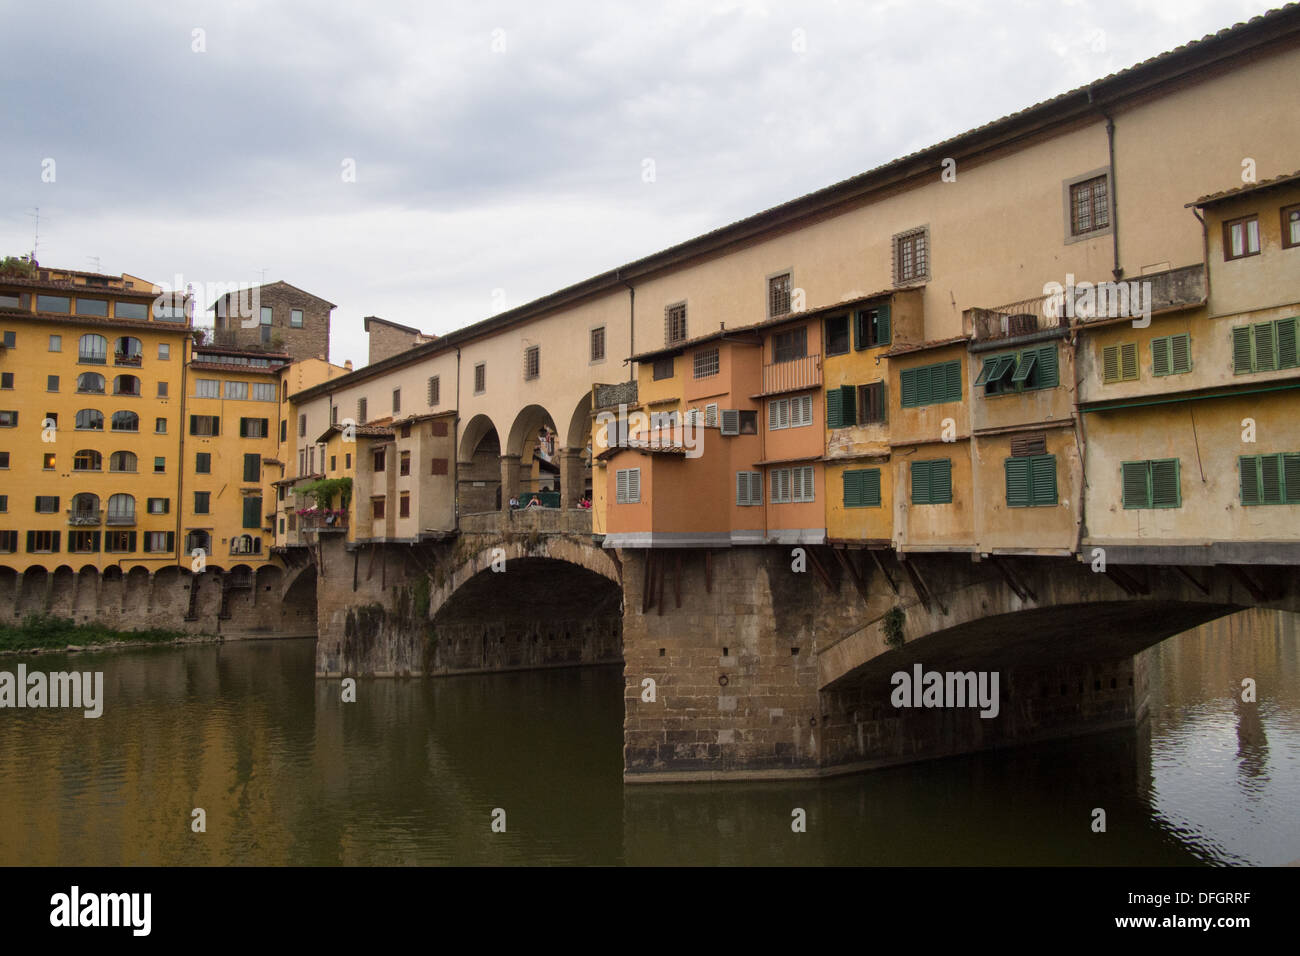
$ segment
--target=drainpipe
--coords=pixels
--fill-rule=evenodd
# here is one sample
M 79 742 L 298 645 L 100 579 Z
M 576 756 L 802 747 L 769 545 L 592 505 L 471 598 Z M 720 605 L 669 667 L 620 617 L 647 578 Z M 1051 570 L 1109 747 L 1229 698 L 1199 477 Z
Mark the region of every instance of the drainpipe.
M 1113 253 L 1113 278 L 1117 283 L 1123 276 L 1123 270 L 1120 261 L 1120 236 L 1118 210 L 1119 209 L 1117 179 L 1115 160 L 1115 126 L 1113 117 L 1104 109 L 1097 105 L 1097 110 L 1106 121 L 1106 130 L 1108 145 L 1110 192 L 1109 200 L 1111 220 Z M 1094 103 L 1093 90 L 1089 85 L 1087 96 L 1090 104 Z
M 635 355 L 635 320 L 634 316 L 635 290 L 633 286 L 621 277 L 620 273 L 616 269 L 616 278 L 624 284 L 629 290 L 629 355 Z M 628 361 L 629 381 L 635 381 L 635 372 L 633 364 Z
M 1207 315 L 1210 311 L 1208 305 L 1210 300 L 1211 284 L 1210 271 L 1208 267 L 1209 258 L 1208 251 L 1208 227 L 1206 221 L 1197 208 L 1192 207 L 1193 215 L 1197 218 L 1201 225 L 1203 250 L 1203 258 L 1205 277 L 1205 292 L 1207 307 Z

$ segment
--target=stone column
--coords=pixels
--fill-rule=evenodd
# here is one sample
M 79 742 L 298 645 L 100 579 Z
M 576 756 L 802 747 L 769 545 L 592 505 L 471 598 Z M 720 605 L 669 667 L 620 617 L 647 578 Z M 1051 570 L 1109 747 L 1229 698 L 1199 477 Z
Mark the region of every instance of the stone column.
M 519 495 L 521 456 L 507 454 L 500 457 L 501 467 L 501 510 L 508 512 L 510 497 Z
M 575 508 L 584 492 L 585 480 L 585 449 L 564 448 L 560 450 L 560 479 L 563 508 Z

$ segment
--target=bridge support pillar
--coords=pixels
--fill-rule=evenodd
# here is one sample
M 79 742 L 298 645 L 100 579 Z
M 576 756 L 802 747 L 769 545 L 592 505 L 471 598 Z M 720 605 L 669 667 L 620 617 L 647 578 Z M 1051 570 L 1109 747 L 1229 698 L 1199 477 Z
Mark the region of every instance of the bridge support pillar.
M 575 508 L 585 492 L 585 449 L 563 448 L 560 452 L 560 482 L 563 508 Z
M 508 454 L 500 456 L 501 474 L 501 509 L 509 512 L 509 500 L 519 494 L 520 488 L 521 455 Z

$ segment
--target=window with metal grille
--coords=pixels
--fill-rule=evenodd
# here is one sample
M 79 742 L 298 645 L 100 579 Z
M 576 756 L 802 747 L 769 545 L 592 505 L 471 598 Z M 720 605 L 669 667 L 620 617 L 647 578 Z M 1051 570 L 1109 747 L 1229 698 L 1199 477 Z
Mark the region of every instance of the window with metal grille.
M 951 459 L 912 461 L 910 470 L 911 480 L 911 504 L 949 504 L 953 502 L 951 472 Z
M 752 471 L 738 471 L 736 475 L 736 505 L 741 506 L 762 506 L 762 476 L 760 472 Z
M 1224 258 L 1228 261 L 1258 255 L 1260 251 L 1260 234 L 1258 216 L 1253 215 L 1223 222 Z
M 1054 455 L 1034 455 L 1021 457 L 1010 457 L 1005 460 L 1006 504 L 1010 507 L 1028 507 L 1057 505 L 1056 459 Z
M 670 345 L 683 341 L 687 338 L 686 303 L 680 303 L 666 307 L 665 312 L 665 344 Z
M 788 314 L 791 310 L 792 276 L 790 272 L 768 277 L 768 299 L 769 317 L 775 317 Z
M 1156 376 L 1187 373 L 1191 370 L 1190 337 L 1188 333 L 1174 335 L 1151 339 L 1152 374 Z
M 653 368 L 653 379 L 657 381 L 672 378 L 674 374 L 674 357 L 670 356 L 654 360 Z
M 894 239 L 894 275 L 896 284 L 907 283 L 929 278 L 928 267 L 927 229 L 921 228 L 898 235 Z
M 695 352 L 693 357 L 694 375 L 696 379 L 708 377 L 718 374 L 720 365 L 719 350 L 715 348 Z
M 437 406 L 440 402 L 440 376 L 433 376 L 428 379 L 427 390 L 428 403 L 430 407 Z
M 1232 329 L 1232 345 L 1234 374 L 1295 368 L 1300 362 L 1297 347 L 1297 327 L 1300 322 L 1300 317 L 1291 317 L 1268 322 L 1239 326 Z
M 1110 227 L 1107 178 L 1105 174 L 1069 186 L 1071 225 L 1071 236 L 1080 236 Z
M 616 471 L 616 504 L 640 503 L 640 482 L 641 472 L 639 468 L 632 469 L 621 469 Z
M 527 380 L 535 379 L 539 376 L 540 366 L 540 346 L 530 346 L 525 349 L 524 358 L 524 378 Z
M 847 470 L 843 472 L 843 504 L 844 508 L 869 507 L 881 507 L 881 493 L 880 468 Z
M 595 362 L 605 360 L 605 326 L 590 329 L 590 361 Z
M 1240 498 L 1242 506 L 1300 504 L 1300 452 L 1293 452 L 1239 457 Z
M 1121 466 L 1122 490 L 1122 502 L 1125 509 L 1181 508 L 1180 473 L 1180 459 L 1166 459 L 1123 462 Z
M 807 327 L 801 327 L 774 334 L 772 338 L 772 363 L 781 363 L 788 362 L 803 358 L 807 355 Z
M 1102 350 L 1102 362 L 1101 367 L 1103 383 L 1113 383 L 1122 381 L 1137 380 L 1139 376 L 1138 356 L 1136 343 L 1119 343 L 1119 344 L 1104 346 Z
M 486 386 L 486 367 L 485 363 L 477 363 L 474 368 L 474 393 L 479 394 L 485 392 Z
M 901 403 L 902 407 L 914 407 L 962 400 L 963 394 L 961 380 L 961 360 L 945 362 L 900 371 Z

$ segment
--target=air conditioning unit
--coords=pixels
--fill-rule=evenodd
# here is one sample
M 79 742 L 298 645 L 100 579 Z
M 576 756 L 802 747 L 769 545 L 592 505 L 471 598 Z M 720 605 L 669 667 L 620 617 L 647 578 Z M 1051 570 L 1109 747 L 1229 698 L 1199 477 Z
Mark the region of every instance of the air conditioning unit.
M 739 414 L 739 410 L 733 409 L 723 409 L 720 413 L 720 434 L 724 436 L 734 436 L 739 434 L 740 425 Z

